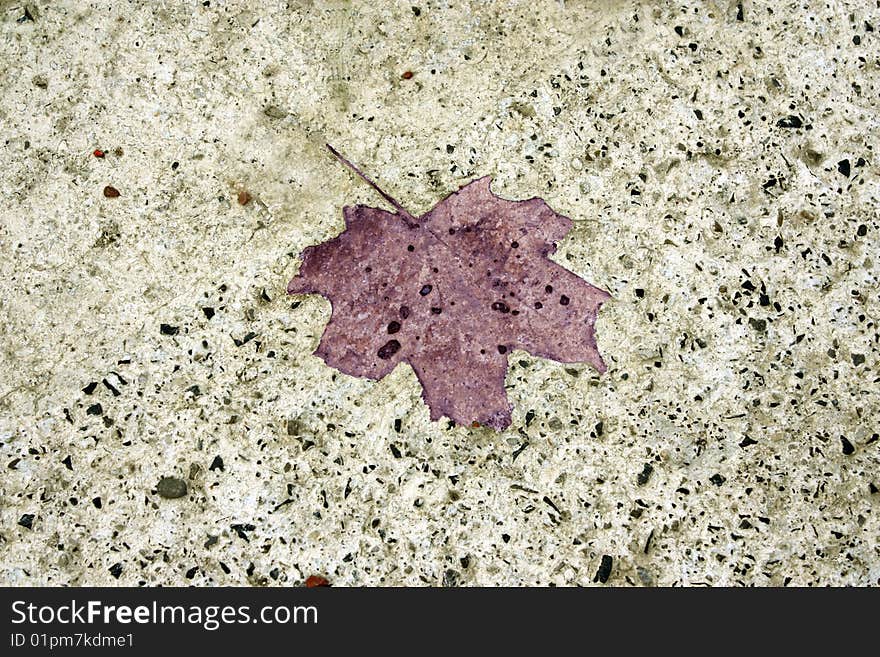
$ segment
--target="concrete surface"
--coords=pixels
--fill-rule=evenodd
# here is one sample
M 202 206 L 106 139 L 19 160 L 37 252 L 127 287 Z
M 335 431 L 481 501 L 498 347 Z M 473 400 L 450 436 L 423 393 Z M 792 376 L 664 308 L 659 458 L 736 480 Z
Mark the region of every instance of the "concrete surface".
M 880 470 L 878 348 L 878 83 L 880 11 L 874 2 L 436 2 L 32 2 L 0 2 L 0 251 L 0 570 L 3 584 L 294 585 L 321 574 L 335 585 L 877 585 L 880 581 Z M 615 296 L 600 312 L 596 331 L 608 374 L 513 353 L 508 379 L 514 426 L 502 433 L 430 422 L 412 370 L 403 365 L 379 383 L 339 375 L 312 354 L 330 312 L 322 297 L 287 298 L 284 292 L 301 250 L 341 231 L 343 204 L 383 202 L 325 152 L 324 141 L 334 143 L 416 213 L 475 176 L 491 174 L 494 191 L 513 200 L 538 195 L 577 223 L 554 259 Z

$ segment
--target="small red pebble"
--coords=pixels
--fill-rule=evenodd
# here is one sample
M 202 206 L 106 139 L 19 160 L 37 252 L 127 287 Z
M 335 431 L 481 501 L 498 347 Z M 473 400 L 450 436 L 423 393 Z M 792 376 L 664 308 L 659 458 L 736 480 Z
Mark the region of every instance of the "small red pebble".
M 309 588 L 322 587 L 329 587 L 330 583 L 327 579 L 321 576 L 313 575 L 307 578 L 305 582 L 305 587 Z
M 243 190 L 238 192 L 238 203 L 243 206 L 248 204 L 252 198 L 250 194 L 247 191 Z
M 105 152 L 99 149 L 97 149 L 93 151 L 93 153 L 94 157 L 99 158 L 104 158 L 105 156 Z
M 482 425 L 479 422 L 475 421 L 473 421 L 471 425 L 471 428 L 478 428 Z
M 414 73 L 413 72 L 408 70 L 403 73 L 401 77 L 403 78 L 401 79 L 407 80 L 411 79 L 414 75 Z
M 106 186 L 103 190 L 104 196 L 108 198 L 116 198 L 120 196 L 120 192 L 114 187 L 110 186 Z

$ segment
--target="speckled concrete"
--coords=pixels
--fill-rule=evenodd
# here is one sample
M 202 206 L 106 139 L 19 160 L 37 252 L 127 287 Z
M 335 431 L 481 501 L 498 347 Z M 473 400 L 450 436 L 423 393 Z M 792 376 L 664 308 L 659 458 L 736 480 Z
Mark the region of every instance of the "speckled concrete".
M 324 575 L 335 585 L 836 585 L 880 584 L 880 445 L 878 179 L 880 9 L 867 2 L 427 2 L 238 2 L 67 2 L 32 2 L 29 20 L 20 1 L 0 2 L 0 316 L 0 573 L 5 584 L 301 584 L 309 575 Z M 608 373 L 512 353 L 507 381 L 514 425 L 503 433 L 430 422 L 412 369 L 403 365 L 378 384 L 336 373 L 312 354 L 330 313 L 323 298 L 284 296 L 302 249 L 340 232 L 343 204 L 383 202 L 325 152 L 325 140 L 345 151 L 415 213 L 476 176 L 492 174 L 494 191 L 512 200 L 538 195 L 576 224 L 553 259 L 612 294 L 596 325 Z

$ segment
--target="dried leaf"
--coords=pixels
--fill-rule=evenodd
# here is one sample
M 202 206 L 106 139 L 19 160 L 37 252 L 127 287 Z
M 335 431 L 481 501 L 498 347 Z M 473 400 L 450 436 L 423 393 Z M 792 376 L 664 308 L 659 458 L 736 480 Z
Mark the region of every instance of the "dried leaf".
M 333 154 L 357 173 L 395 208 L 396 213 L 361 205 L 343 208 L 346 229 L 336 238 L 304 250 L 301 272 L 288 283 L 289 294 L 318 293 L 331 300 L 332 314 L 316 352 L 328 365 L 353 376 L 382 379 L 400 362 L 409 362 L 418 377 L 433 421 L 444 415 L 463 425 L 481 424 L 500 430 L 510 425 L 511 409 L 504 388 L 508 354 L 515 348 L 564 363 L 588 362 L 602 373 L 606 369 L 595 342 L 594 327 L 599 306 L 610 296 L 549 259 L 558 241 L 572 228 L 571 220 L 553 211 L 541 198 L 510 202 L 491 193 L 489 176 L 474 180 L 440 202 L 424 216 L 414 217 L 350 162 L 328 145 Z

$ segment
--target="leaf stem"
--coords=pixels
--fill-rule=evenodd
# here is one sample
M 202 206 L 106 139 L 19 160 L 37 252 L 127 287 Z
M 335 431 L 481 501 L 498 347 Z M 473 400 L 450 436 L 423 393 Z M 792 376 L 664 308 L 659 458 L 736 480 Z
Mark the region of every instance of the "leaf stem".
M 383 190 L 368 176 L 349 160 L 327 142 L 326 146 L 333 156 L 356 173 L 361 178 L 385 199 L 389 203 L 395 208 L 397 212 L 410 227 L 414 227 L 418 225 L 414 217 L 395 199 Z

